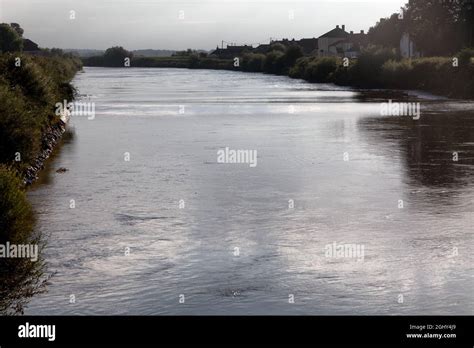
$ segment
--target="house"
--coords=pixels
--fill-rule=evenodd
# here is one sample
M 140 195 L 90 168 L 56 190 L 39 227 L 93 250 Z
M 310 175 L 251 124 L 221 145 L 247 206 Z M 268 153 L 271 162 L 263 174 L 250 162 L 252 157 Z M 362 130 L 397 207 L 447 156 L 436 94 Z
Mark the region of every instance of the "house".
M 313 54 L 316 55 L 318 47 L 318 38 L 304 38 L 299 40 L 292 39 L 292 40 L 287 39 L 277 40 L 273 40 L 268 44 L 260 45 L 253 50 L 253 52 L 258 53 L 267 53 L 271 49 L 271 45 L 277 44 L 281 44 L 287 48 L 293 46 L 297 46 L 301 47 L 304 55 L 309 55 Z
M 357 58 L 360 54 L 363 47 L 367 46 L 369 42 L 367 33 L 366 35 L 362 29 L 360 33 L 355 33 L 351 31 L 348 37 L 345 39 L 337 41 L 329 45 L 329 49 L 330 55 L 333 55 L 341 57 L 353 58 Z
M 347 55 L 345 53 L 350 51 L 352 47 L 352 45 L 349 39 L 343 39 L 333 43 L 328 46 L 328 54 L 325 54 L 325 56 L 336 56 L 343 57 Z
M 252 51 L 252 46 L 246 45 L 241 46 L 233 45 L 227 45 L 226 49 L 217 47 L 212 53 L 211 51 L 210 57 L 216 57 L 220 59 L 232 59 L 241 55 L 246 51 Z
M 281 40 L 272 40 L 270 41 L 270 45 L 277 44 L 281 44 L 285 46 L 286 47 L 290 46 L 295 44 L 295 39 L 290 40 L 286 38 L 285 38 Z
M 345 32 L 345 25 L 342 25 L 342 29 L 338 24 L 336 28 L 324 34 L 318 38 L 318 56 L 334 56 L 338 55 L 338 50 L 342 51 L 348 46 L 344 46 L 344 41 L 349 37 L 349 33 Z
M 36 52 L 41 51 L 38 45 L 34 42 L 28 39 L 22 39 L 23 41 L 23 51 L 26 52 Z
M 362 30 L 358 33 L 351 32 L 347 33 L 345 30 L 345 24 L 340 27 L 337 24 L 336 28 L 318 38 L 318 56 L 335 56 L 353 58 L 358 58 L 362 48 L 368 44 L 368 35 Z
M 400 53 L 403 58 L 418 58 L 422 56 L 421 52 L 417 51 L 416 45 L 412 39 L 409 33 L 405 32 L 402 36 L 400 40 Z

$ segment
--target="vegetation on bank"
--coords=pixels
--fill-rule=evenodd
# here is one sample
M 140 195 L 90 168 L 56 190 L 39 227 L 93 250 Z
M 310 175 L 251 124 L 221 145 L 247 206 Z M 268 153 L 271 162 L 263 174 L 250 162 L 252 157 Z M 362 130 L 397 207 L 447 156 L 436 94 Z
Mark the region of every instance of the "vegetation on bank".
M 39 236 L 33 235 L 34 215 L 31 207 L 22 188 L 22 181 L 17 173 L 4 165 L 0 165 L 0 244 L 4 246 L 8 243 L 18 245 L 32 244 L 38 246 L 38 251 L 43 247 Z M 44 262 L 40 257 L 34 262 L 24 258 L 0 258 L 0 315 L 23 314 L 24 306 L 33 295 L 44 291 L 48 278 L 44 276 Z
M 64 100 L 72 100 L 74 91 L 69 82 L 81 67 L 81 63 L 78 58 L 59 56 L 44 57 L 40 56 L 31 56 L 23 54 L 7 53 L 0 56 L 0 163 L 9 164 L 20 172 L 30 165 L 32 160 L 38 155 L 42 145 L 42 136 L 49 127 L 60 121 L 55 114 L 55 104 Z
M 18 245 L 41 245 L 40 237 L 33 234 L 34 218 L 32 208 L 26 197 L 24 181 L 25 172 L 31 166 L 47 144 L 45 138 L 49 131 L 62 122 L 55 114 L 55 104 L 64 100 L 72 101 L 75 89 L 69 83 L 76 73 L 82 66 L 80 59 L 64 54 L 58 49 L 40 51 L 38 55 L 31 55 L 21 52 L 21 37 L 23 30 L 17 25 L 0 24 L 0 236 L 0 245 L 6 248 L 6 243 Z M 47 280 L 43 275 L 43 263 L 40 259 L 34 263 L 30 259 L 0 257 L 0 314 L 9 314 L 22 313 L 24 304 L 35 294 L 43 290 L 43 286 Z
M 22 187 L 22 183 L 19 175 L 4 165 L 0 165 L 0 244 L 4 244 L 8 241 L 11 243 L 21 243 L 29 238 L 33 229 L 34 223 L 34 218 L 32 209 L 27 200 L 26 195 Z
M 219 59 L 196 53 L 169 57 L 131 57 L 129 67 L 149 67 L 203 69 L 221 69 L 284 75 L 316 83 L 334 83 L 339 85 L 368 88 L 417 89 L 450 97 L 461 98 L 474 98 L 474 49 L 465 49 L 452 57 L 431 57 L 411 59 L 402 59 L 395 49 L 371 46 L 363 50 L 358 58 L 348 60 L 338 57 L 326 57 L 304 56 L 300 47 L 275 44 L 265 53 L 244 52 L 238 60 L 238 65 L 234 59 Z M 106 56 L 84 59 L 84 65 L 97 66 L 118 66 L 111 64 Z M 121 55 L 112 62 L 121 62 L 121 67 L 125 66 L 123 61 L 127 56 L 127 51 L 120 48 Z
M 111 47 L 105 51 L 104 55 L 88 57 L 82 59 L 84 66 L 114 67 L 145 67 L 168 68 L 183 68 L 206 69 L 232 69 L 234 66 L 233 60 L 225 60 L 209 57 L 205 54 L 200 53 L 189 50 L 189 52 L 178 52 L 174 55 L 170 57 L 150 57 L 134 56 L 132 52 L 128 51 L 121 47 Z
M 301 58 L 290 71 L 290 76 L 294 78 L 301 78 L 311 82 L 328 82 L 343 85 L 364 88 L 409 89 L 421 90 L 450 97 L 470 99 L 474 98 L 474 63 L 472 59 L 474 55 L 474 50 L 467 49 L 462 51 L 455 57 L 431 57 L 412 59 L 401 59 L 392 51 L 385 49 L 377 50 L 368 50 L 362 53 L 358 59 L 350 61 L 348 66 L 344 66 L 344 61 L 339 58 L 323 58 L 309 57 Z

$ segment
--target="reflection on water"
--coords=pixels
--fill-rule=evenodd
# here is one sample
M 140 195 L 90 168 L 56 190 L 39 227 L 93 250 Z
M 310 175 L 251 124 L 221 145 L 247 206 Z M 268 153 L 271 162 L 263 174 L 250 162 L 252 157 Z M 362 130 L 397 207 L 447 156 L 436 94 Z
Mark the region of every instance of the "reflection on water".
M 410 118 L 380 117 L 381 94 L 370 95 L 329 85 L 314 85 L 284 77 L 231 72 L 166 69 L 116 69 L 88 68 L 74 80 L 78 89 L 96 103 L 96 119 L 74 118 L 75 137 L 64 145 L 51 164 L 47 180 L 34 187 L 29 195 L 38 212 L 38 230 L 48 236 L 48 247 L 43 251 L 49 267 L 57 273 L 46 293 L 33 298 L 26 314 L 420 314 L 472 314 L 474 310 L 472 235 L 474 133 L 473 104 L 416 96 L 407 99 L 422 101 L 422 118 L 416 123 Z M 217 164 L 216 151 L 224 148 L 258 150 L 258 166 Z M 325 246 L 334 242 L 364 245 L 364 261 L 325 257 Z M 287 302 L 290 294 L 295 295 L 295 304 Z M 459 153 L 459 161 L 452 161 L 453 152 Z M 59 167 L 70 169 L 64 173 L 55 173 Z M 130 153 L 130 162 L 124 161 L 124 153 Z M 77 302 L 68 302 L 72 294 Z
M 462 112 L 456 111 L 445 111 L 441 113 L 438 103 L 427 103 L 421 119 L 417 121 L 413 120 L 408 117 L 371 117 L 363 118 L 358 121 L 358 127 L 366 139 L 378 153 L 384 154 L 398 152 L 404 165 L 405 182 L 415 190 L 419 188 L 429 188 L 426 193 L 434 193 L 433 199 L 439 199 L 445 202 L 448 197 L 457 196 L 460 192 L 462 197 L 466 191 L 472 191 L 474 159 L 474 124 L 472 111 Z

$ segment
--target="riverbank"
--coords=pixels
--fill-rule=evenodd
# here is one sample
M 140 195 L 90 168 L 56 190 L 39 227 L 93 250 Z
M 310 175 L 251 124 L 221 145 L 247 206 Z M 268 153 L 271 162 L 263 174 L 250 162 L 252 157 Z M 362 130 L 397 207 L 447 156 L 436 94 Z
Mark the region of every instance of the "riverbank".
M 56 146 L 60 141 L 63 135 L 66 130 L 66 123 L 61 121 L 54 124 L 47 128 L 43 135 L 42 140 L 42 148 L 40 152 L 32 162 L 31 165 L 24 170 L 23 181 L 24 185 L 28 186 L 32 184 L 37 180 L 39 172 L 44 168 L 44 165 L 47 159 L 50 157 Z
M 15 54 L 0 54 L 0 244 L 10 243 L 21 245 L 41 245 L 41 237 L 33 234 L 35 219 L 32 207 L 26 196 L 26 187 L 36 180 L 38 174 L 60 140 L 66 125 L 55 113 L 55 104 L 64 100 L 73 100 L 75 91 L 70 82 L 82 65 L 79 59 L 66 55 L 36 56 L 14 53 Z M 46 281 L 43 274 L 43 264 L 41 259 L 34 262 L 23 258 L 0 258 L 0 313 L 5 314 L 22 313 L 24 305 L 30 297 L 41 291 Z
M 394 51 L 386 49 L 370 49 L 364 52 L 356 59 L 347 60 L 336 57 L 324 57 L 304 56 L 293 47 L 284 50 L 271 50 L 265 54 L 257 53 L 245 53 L 235 59 L 221 59 L 197 55 L 166 57 L 132 57 L 129 67 L 182 68 L 228 70 L 265 73 L 269 74 L 282 75 L 305 80 L 314 83 L 332 83 L 342 86 L 371 89 L 382 89 L 419 90 L 452 98 L 467 99 L 474 99 L 474 50 L 466 49 L 460 52 L 454 57 L 429 57 L 413 59 L 400 59 Z M 82 59 L 85 66 L 109 66 L 102 56 Z
M 33 178 L 32 173 L 38 171 L 44 161 L 49 155 L 65 129 L 65 124 L 56 113 L 56 103 L 73 100 L 75 91 L 70 82 L 82 65 L 78 58 L 65 55 L 61 56 L 32 56 L 21 54 L 2 54 L 0 58 L 0 163 L 18 173 L 21 177 L 25 177 L 25 183 L 30 183 Z

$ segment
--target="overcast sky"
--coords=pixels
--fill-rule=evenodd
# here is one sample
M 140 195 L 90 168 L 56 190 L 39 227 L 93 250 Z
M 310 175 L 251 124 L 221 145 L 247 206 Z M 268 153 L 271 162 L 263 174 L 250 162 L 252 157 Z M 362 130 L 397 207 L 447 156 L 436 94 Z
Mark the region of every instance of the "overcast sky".
M 398 11 L 407 0 L 273 0 L 76 0 L 0 0 L 0 22 L 18 22 L 25 30 L 25 36 L 38 43 L 41 47 L 84 48 L 104 49 L 116 45 L 121 45 L 128 49 L 152 48 L 159 49 L 212 49 L 223 40 L 229 42 L 255 44 L 268 42 L 270 38 L 300 38 L 317 37 L 338 25 L 346 24 L 346 31 L 367 30 L 381 18 Z M 70 19 L 71 11 L 75 11 L 75 19 Z

